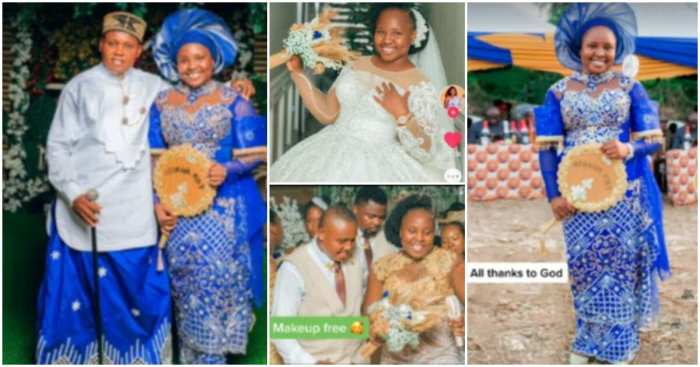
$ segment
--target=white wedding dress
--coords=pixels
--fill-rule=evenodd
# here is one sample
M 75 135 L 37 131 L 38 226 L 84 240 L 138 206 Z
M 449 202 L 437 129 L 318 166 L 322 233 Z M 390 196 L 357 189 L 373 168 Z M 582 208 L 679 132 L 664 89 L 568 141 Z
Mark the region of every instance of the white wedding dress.
M 303 140 L 280 157 L 271 167 L 270 176 L 271 182 L 280 183 L 298 182 L 331 183 L 383 183 L 444 182 L 444 171 L 455 166 L 454 153 L 444 142 L 442 130 L 437 122 L 445 112 L 441 107 L 436 88 L 416 69 L 399 72 L 387 72 L 374 66 L 368 57 L 363 57 L 343 69 L 329 93 L 325 95 L 313 87 L 303 75 L 297 77 L 296 83 L 307 107 L 320 121 L 330 124 L 319 132 Z M 395 119 L 374 100 L 376 88 L 384 82 L 392 82 L 401 95 L 409 91 L 408 105 L 412 116 L 404 127 L 399 127 Z

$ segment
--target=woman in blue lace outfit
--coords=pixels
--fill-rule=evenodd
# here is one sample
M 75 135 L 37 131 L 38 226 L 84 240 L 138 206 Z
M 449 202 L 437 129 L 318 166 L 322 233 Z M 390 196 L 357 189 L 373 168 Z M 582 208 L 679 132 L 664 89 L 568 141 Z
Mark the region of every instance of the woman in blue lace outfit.
M 161 73 L 170 80 L 180 80 L 176 87 L 160 93 L 150 111 L 149 140 L 153 154 L 168 147 L 187 143 L 207 155 L 213 162 L 210 171 L 210 182 L 218 189 L 211 208 L 197 216 L 177 218 L 176 223 L 163 205 L 157 204 L 158 218 L 166 231 L 171 230 L 166 250 L 174 302 L 181 362 L 187 364 L 225 364 L 225 353 L 245 354 L 248 334 L 254 323 L 253 301 L 260 305 L 264 296 L 261 269 L 263 258 L 263 227 L 266 216 L 265 206 L 251 172 L 257 165 L 233 159 L 232 149 L 266 145 L 266 121 L 257 115 L 251 103 L 229 87 L 212 80 L 213 75 L 234 61 L 237 47 L 223 20 L 211 13 L 196 8 L 176 12 L 166 19 L 156 39 L 154 54 Z
M 572 345 L 570 363 L 583 364 L 593 360 L 624 364 L 632 360 L 640 345 L 639 331 L 652 325 L 659 311 L 657 277 L 664 279 L 670 275 L 669 262 L 666 254 L 662 218 L 662 203 L 660 193 L 650 168 L 649 156 L 661 148 L 662 137 L 657 112 L 641 84 L 628 76 L 612 71 L 611 67 L 633 52 L 636 33 L 636 19 L 628 4 L 572 4 L 560 20 L 555 37 L 557 56 L 562 64 L 576 71 L 573 75 L 561 80 L 551 87 L 546 96 L 544 105 L 536 110 L 537 142 L 540 147 L 540 163 L 553 213 L 559 219 L 563 219 L 564 234 L 576 317 L 576 332 Z M 627 174 L 628 187 L 623 199 L 607 211 L 590 213 L 579 212 L 559 194 L 556 170 L 562 158 L 575 146 L 601 142 L 603 151 L 609 159 L 623 159 Z

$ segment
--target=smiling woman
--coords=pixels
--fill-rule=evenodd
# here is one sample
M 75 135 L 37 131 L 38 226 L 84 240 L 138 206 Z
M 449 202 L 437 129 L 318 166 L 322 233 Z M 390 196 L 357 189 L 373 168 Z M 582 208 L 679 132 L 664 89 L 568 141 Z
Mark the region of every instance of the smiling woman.
M 595 26 L 587 30 L 582 39 L 581 60 L 583 70 L 590 74 L 599 74 L 610 69 L 613 64 L 615 59 L 616 39 L 613 31 L 606 27 L 602 26 Z
M 659 189 L 651 172 L 648 157 L 661 148 L 662 134 L 660 129 L 658 112 L 649 99 L 643 86 L 629 76 L 611 70 L 612 66 L 634 51 L 634 39 L 637 31 L 634 11 L 628 4 L 590 4 L 570 4 L 560 21 L 555 36 L 558 57 L 561 63 L 577 71 L 553 85 L 546 95 L 544 105 L 535 110 L 537 142 L 541 150 L 539 160 L 551 209 L 555 217 L 562 220 L 576 319 L 576 334 L 571 345 L 570 363 L 583 364 L 593 360 L 614 363 L 631 362 L 640 347 L 639 331 L 654 324 L 659 312 L 657 278 L 664 279 L 670 276 L 670 267 L 666 251 Z M 557 177 L 558 168 L 581 149 L 592 149 L 624 166 L 627 174 L 626 189 L 621 199 L 608 209 L 592 211 L 573 202 L 559 192 L 567 188 Z
M 184 9 L 167 17 L 156 39 L 155 52 L 161 73 L 179 81 L 177 86 L 160 93 L 150 111 L 149 143 L 155 157 L 163 149 L 188 143 L 209 158 L 209 184 L 217 190 L 211 207 L 199 215 L 177 218 L 165 203 L 155 199 L 155 209 L 163 232 L 170 233 L 166 250 L 180 344 L 180 361 L 186 364 L 225 364 L 225 354 L 246 354 L 249 330 L 254 324 L 253 303 L 263 304 L 261 265 L 263 246 L 262 228 L 266 215 L 265 205 L 251 173 L 261 162 L 246 162 L 233 158 L 233 149 L 265 144 L 265 120 L 257 115 L 251 103 L 229 87 L 212 79 L 215 74 L 234 61 L 238 47 L 223 20 L 211 12 L 199 9 Z
M 178 72 L 183 83 L 193 88 L 199 88 L 207 82 L 212 79 L 214 72 L 214 63 L 212 54 L 206 46 L 196 43 L 188 43 L 181 47 L 178 52 L 177 61 Z
M 434 245 L 435 231 L 435 220 L 430 198 L 413 195 L 405 198 L 396 205 L 386 222 L 385 229 L 387 240 L 402 249 L 398 252 L 384 257 L 372 265 L 370 272 L 363 308 L 370 318 L 370 343 L 381 347 L 380 360 L 382 364 L 460 364 L 464 362 L 454 336 L 459 334 L 464 324 L 450 322 L 447 315 L 447 300 L 459 294 L 463 297 L 464 273 L 456 270 L 462 262 L 454 252 Z M 397 347 L 391 335 L 400 332 L 396 329 L 391 332 L 386 328 L 395 329 L 396 325 L 386 318 L 388 314 L 381 310 L 388 305 L 411 305 L 415 314 L 430 321 L 419 328 L 408 332 L 415 334 L 415 342 L 411 344 L 412 348 Z
M 275 182 L 395 182 L 444 182 L 446 171 L 455 168 L 455 153 L 443 139 L 449 120 L 440 103 L 435 84 L 410 60 L 409 55 L 420 52 L 429 42 L 434 42 L 423 16 L 412 4 L 377 4 L 367 19 L 367 24 L 373 35 L 374 55 L 362 57 L 343 69 L 328 93 L 319 91 L 303 73 L 303 64 L 298 56 L 292 57 L 286 65 L 308 111 L 321 123 L 327 125 L 318 133 L 304 140 L 285 153 L 271 168 L 271 179 Z
M 416 30 L 415 19 L 413 13 L 404 11 L 398 8 L 388 8 L 380 13 L 378 18 L 374 24 L 376 24 L 374 31 L 374 42 L 378 57 L 373 59 L 376 65 L 388 70 L 399 71 L 413 67 L 408 58 L 409 51 L 413 45 L 416 35 Z

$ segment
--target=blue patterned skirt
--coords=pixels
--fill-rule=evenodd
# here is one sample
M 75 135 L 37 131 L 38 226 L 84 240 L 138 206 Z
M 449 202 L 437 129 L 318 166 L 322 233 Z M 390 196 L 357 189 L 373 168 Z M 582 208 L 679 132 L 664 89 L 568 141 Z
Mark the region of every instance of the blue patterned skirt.
M 567 254 L 576 318 L 576 333 L 571 350 L 582 355 L 594 357 L 601 361 L 618 362 L 631 360 L 639 347 L 639 330 L 653 323 L 659 311 L 658 293 L 654 263 L 658 254 L 659 242 L 650 211 L 649 195 L 642 179 L 630 182 L 624 198 L 608 211 L 594 213 L 579 213 L 564 221 L 564 232 L 567 248 Z
M 98 262 L 98 273 L 100 288 L 104 360 L 104 364 L 152 364 L 171 363 L 172 350 L 171 346 L 170 301 L 167 272 L 156 271 L 157 246 L 101 253 Z M 44 277 L 39 293 L 38 306 L 39 339 L 36 351 L 37 364 L 96 364 L 98 351 L 92 305 L 92 295 L 94 282 L 91 252 L 77 251 L 67 246 L 60 238 L 53 223 L 48 246 Z
M 252 291 L 250 287 L 251 265 L 250 244 L 248 243 L 246 221 L 240 219 L 245 216 L 246 207 L 242 200 L 218 197 L 215 201 L 214 207 L 202 214 L 192 217 L 181 217 L 170 236 L 167 246 L 167 251 L 178 334 L 182 349 L 190 349 L 198 353 L 215 354 L 235 353 L 242 354 L 246 352 L 248 333 L 253 323 Z

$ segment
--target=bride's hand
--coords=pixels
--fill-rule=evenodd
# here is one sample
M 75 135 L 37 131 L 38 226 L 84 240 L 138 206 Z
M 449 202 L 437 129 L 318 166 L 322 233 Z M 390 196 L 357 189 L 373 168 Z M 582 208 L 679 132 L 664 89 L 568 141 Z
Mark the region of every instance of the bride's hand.
M 223 165 L 217 163 L 213 163 L 210 167 L 209 172 L 209 182 L 211 186 L 215 188 L 219 186 L 223 183 L 225 179 L 227 174 L 226 169 Z
M 621 160 L 626 158 L 631 152 L 629 146 L 617 140 L 612 140 L 607 142 L 602 145 L 601 150 L 609 159 L 617 159 Z
M 296 55 L 294 55 L 287 61 L 286 65 L 288 69 L 291 73 L 299 73 L 303 72 L 303 63 L 300 57 Z
M 461 318 L 457 319 L 450 319 L 448 320 L 448 324 L 454 335 L 458 336 L 463 335 L 464 335 L 465 331 L 465 325 L 464 318 L 459 317 Z
M 383 83 L 375 89 L 377 94 L 373 97 L 375 101 L 397 120 L 401 117 L 407 115 L 411 112 L 408 107 L 408 100 L 410 93 L 408 90 L 402 97 L 398 92 L 393 83 Z
M 576 208 L 571 205 L 564 197 L 560 196 L 559 197 L 553 198 L 550 203 L 551 209 L 554 215 L 557 220 L 562 220 L 576 213 Z

